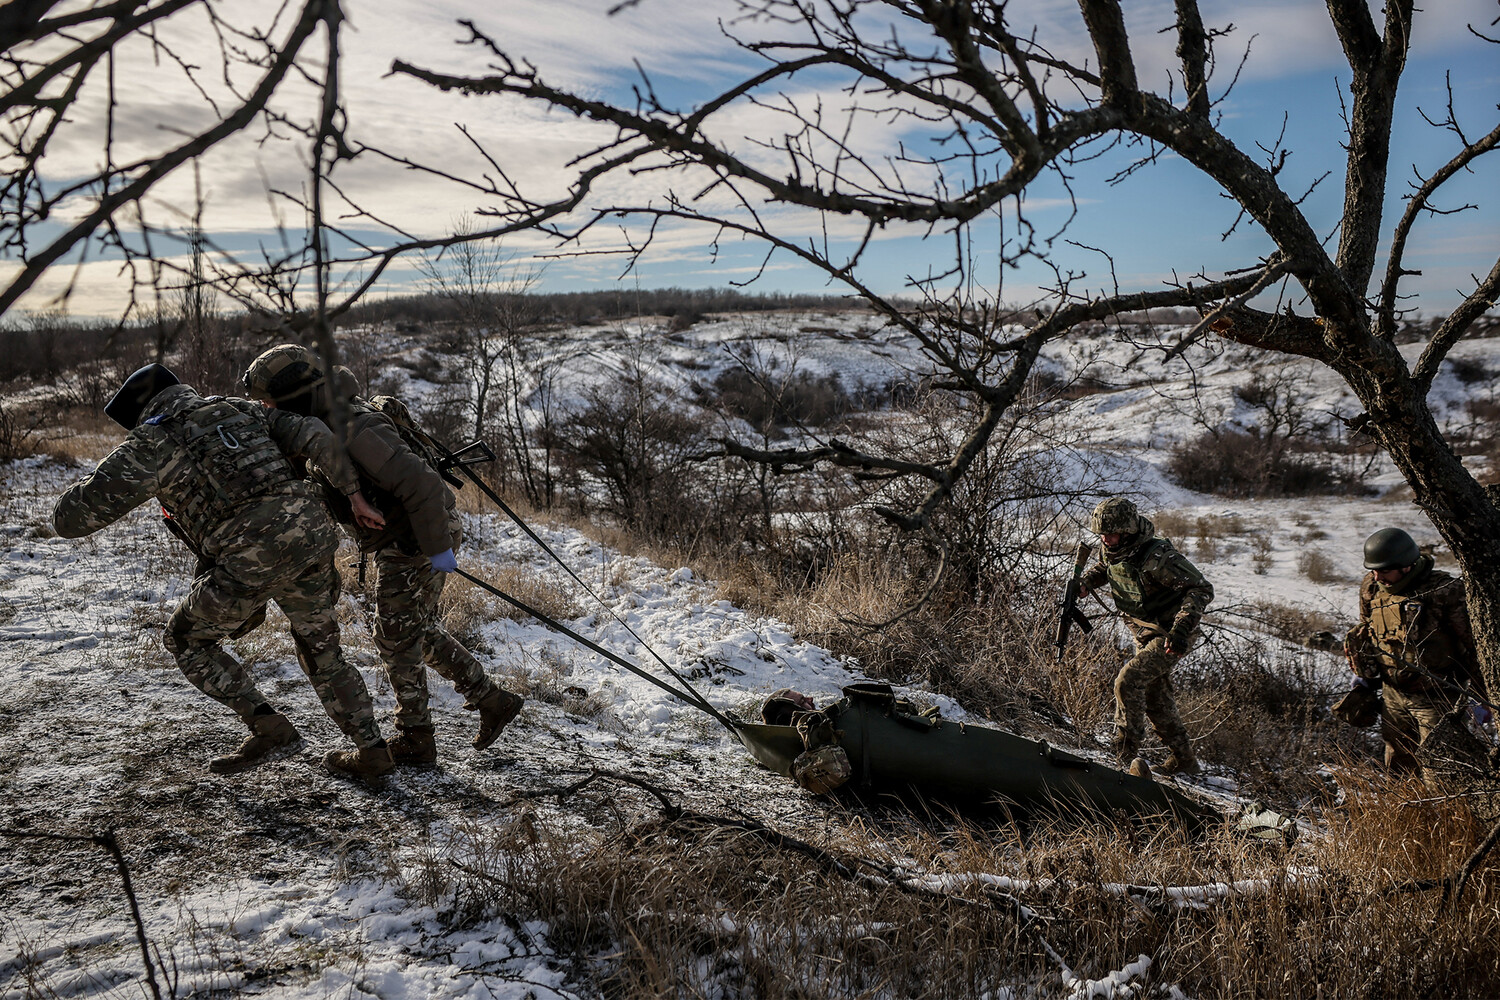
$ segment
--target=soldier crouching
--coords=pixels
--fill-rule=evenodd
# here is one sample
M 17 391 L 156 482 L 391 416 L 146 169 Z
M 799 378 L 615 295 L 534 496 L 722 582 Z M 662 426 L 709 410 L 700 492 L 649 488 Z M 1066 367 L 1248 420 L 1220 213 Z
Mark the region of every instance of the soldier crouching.
M 1085 593 L 1109 584 L 1116 608 L 1125 616 L 1137 645 L 1136 655 L 1121 668 L 1115 682 L 1116 707 L 1114 749 L 1121 766 L 1130 766 L 1144 740 L 1147 717 L 1171 754 L 1158 769 L 1162 774 L 1195 773 L 1200 770 L 1186 729 L 1180 720 L 1171 683 L 1171 669 L 1195 642 L 1202 613 L 1213 598 L 1213 588 L 1192 563 L 1174 549 L 1170 541 L 1156 536 L 1153 523 L 1140 514 L 1130 500 L 1116 497 L 1101 502 L 1094 510 L 1090 528 L 1099 535 L 1103 546 L 1102 558 L 1080 578 Z
M 104 410 L 130 434 L 88 477 L 72 486 L 57 500 L 53 524 L 61 537 L 81 537 L 108 526 L 154 496 L 200 560 L 191 588 L 168 622 L 164 643 L 185 676 L 199 689 L 234 712 L 251 732 L 236 752 L 211 760 L 210 771 L 228 774 L 248 769 L 301 742 L 295 726 L 259 691 L 244 665 L 225 651 L 220 643 L 274 600 L 288 618 L 302 665 L 331 720 L 355 743 L 355 751 L 333 751 L 323 761 L 335 773 L 372 778 L 393 768 L 362 677 L 342 656 L 334 610 L 340 583 L 333 559 L 338 535 L 319 498 L 294 473 L 288 455 L 330 470 L 364 517 L 378 517 L 359 494 L 357 481 L 340 458 L 333 435 L 322 421 L 269 412 L 247 400 L 200 396 L 162 365 L 149 365 L 132 374 Z

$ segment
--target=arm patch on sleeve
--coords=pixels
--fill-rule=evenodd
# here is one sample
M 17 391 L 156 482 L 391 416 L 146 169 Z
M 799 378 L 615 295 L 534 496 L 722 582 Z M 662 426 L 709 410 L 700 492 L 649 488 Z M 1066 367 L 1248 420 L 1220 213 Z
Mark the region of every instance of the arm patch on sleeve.
M 360 466 L 368 472 L 375 472 L 384 466 L 395 454 L 395 448 L 388 442 L 373 428 L 367 428 L 355 437 L 351 442 L 348 450 L 351 458 Z

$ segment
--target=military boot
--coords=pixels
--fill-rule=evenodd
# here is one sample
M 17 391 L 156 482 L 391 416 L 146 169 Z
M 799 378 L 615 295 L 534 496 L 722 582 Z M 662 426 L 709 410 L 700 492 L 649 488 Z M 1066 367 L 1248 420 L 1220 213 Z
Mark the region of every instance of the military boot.
M 389 750 L 396 765 L 421 766 L 434 766 L 437 761 L 437 752 L 434 729 L 430 726 L 415 726 L 411 727 L 399 727 L 398 735 L 388 743 Z
M 480 714 L 480 729 L 472 744 L 478 749 L 485 749 L 494 744 L 507 724 L 515 718 L 524 703 L 524 698 L 500 688 L 497 688 L 478 702 L 475 706 Z
M 347 750 L 331 751 L 323 757 L 323 766 L 331 773 L 337 776 L 360 779 L 372 783 L 395 769 L 395 764 L 389 747 L 385 740 L 371 746 Z
M 1189 750 L 1173 750 L 1165 762 L 1157 768 L 1158 773 L 1166 775 L 1184 774 L 1189 775 L 1198 774 L 1201 769 L 1199 763 Z
M 212 759 L 208 765 L 211 772 L 219 774 L 228 774 L 242 772 L 282 755 L 277 752 L 298 746 L 302 737 L 288 718 L 280 713 L 270 712 L 253 716 L 250 722 L 251 734 L 234 753 Z
M 1143 757 L 1136 757 L 1131 762 L 1129 766 L 1128 773 L 1135 777 L 1146 778 L 1151 777 L 1151 769 L 1149 764 Z

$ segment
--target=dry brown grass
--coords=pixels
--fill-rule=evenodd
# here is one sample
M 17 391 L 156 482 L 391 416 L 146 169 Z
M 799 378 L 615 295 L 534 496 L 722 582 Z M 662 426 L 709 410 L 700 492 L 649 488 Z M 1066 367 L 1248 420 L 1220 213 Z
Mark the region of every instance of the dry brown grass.
M 1195 559 L 1204 563 L 1216 562 L 1241 546 L 1240 539 L 1252 530 L 1248 522 L 1239 514 L 1209 514 L 1194 516 L 1179 511 L 1165 510 L 1156 513 L 1151 517 L 1159 535 L 1173 541 L 1179 551 L 1187 552 L 1192 541 L 1191 553 Z
M 126 431 L 100 412 L 74 407 L 61 410 L 43 426 L 37 428 L 31 437 L 28 451 L 37 454 L 43 454 L 61 463 L 72 466 L 84 461 L 96 462 L 104 457 L 123 441 Z
M 1352 582 L 1352 578 L 1341 567 L 1337 560 L 1321 549 L 1305 549 L 1298 554 L 1297 562 L 1298 570 L 1312 582 L 1321 584 L 1347 582 Z
M 1500 928 L 1500 878 L 1493 861 L 1480 868 L 1455 905 L 1443 905 L 1441 886 L 1431 882 L 1456 872 L 1485 833 L 1462 811 L 1404 807 L 1418 788 L 1379 782 L 1357 769 L 1346 773 L 1343 806 L 1322 805 L 1294 849 L 1243 840 L 1222 829 L 1196 841 L 1153 823 L 979 823 L 840 811 L 831 803 L 815 831 L 737 826 L 698 814 L 651 816 L 652 800 L 635 789 L 599 788 L 587 809 L 610 809 L 620 827 L 581 838 L 576 823 L 555 823 L 525 809 L 504 827 L 472 830 L 462 869 L 427 855 L 402 873 L 410 892 L 461 922 L 503 913 L 549 925 L 549 942 L 579 985 L 605 996 L 829 997 L 1065 995 L 1057 957 L 1084 978 L 1100 978 L 1145 954 L 1153 959 L 1136 995 L 1218 997 L 1493 996 L 1500 981 L 1500 954 L 1491 944 Z M 1016 902 L 1041 919 L 1022 926 Z
M 518 621 L 529 620 L 529 616 L 479 588 L 464 578 L 453 578 L 445 587 L 441 604 L 445 626 L 456 638 L 473 637 L 483 623 L 503 617 Z M 580 614 L 569 591 L 549 581 L 538 577 L 528 569 L 516 566 L 502 566 L 486 570 L 482 577 L 491 585 L 543 613 L 558 619 L 574 618 Z

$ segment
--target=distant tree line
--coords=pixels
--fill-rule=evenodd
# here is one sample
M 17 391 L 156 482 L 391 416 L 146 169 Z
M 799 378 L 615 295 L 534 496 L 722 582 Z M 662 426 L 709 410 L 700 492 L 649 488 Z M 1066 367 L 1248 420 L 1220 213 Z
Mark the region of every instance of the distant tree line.
M 640 316 L 682 317 L 681 327 L 710 313 L 768 311 L 791 309 L 839 310 L 865 307 L 863 303 L 848 296 L 797 294 L 770 292 L 750 294 L 731 289 L 689 289 L 676 287 L 650 290 L 615 289 L 583 292 L 525 293 L 529 312 L 543 323 L 580 324 L 615 321 Z M 419 294 L 358 303 L 338 319 L 341 326 L 379 322 L 427 324 L 459 321 L 463 318 L 451 297 L 435 294 Z

